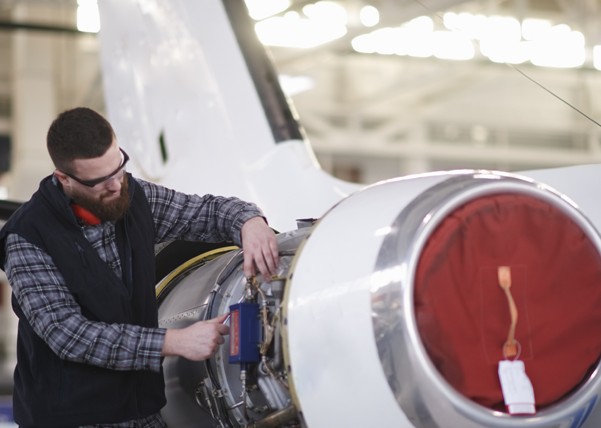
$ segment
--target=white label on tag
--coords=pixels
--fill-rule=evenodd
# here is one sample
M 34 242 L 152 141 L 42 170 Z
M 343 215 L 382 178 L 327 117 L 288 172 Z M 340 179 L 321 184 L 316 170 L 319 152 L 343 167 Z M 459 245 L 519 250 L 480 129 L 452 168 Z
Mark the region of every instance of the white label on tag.
M 498 371 L 505 404 L 510 414 L 536 414 L 534 393 L 532 385 L 528 377 L 525 372 L 525 367 L 523 361 L 519 360 L 510 361 L 508 360 L 499 361 L 499 367 Z

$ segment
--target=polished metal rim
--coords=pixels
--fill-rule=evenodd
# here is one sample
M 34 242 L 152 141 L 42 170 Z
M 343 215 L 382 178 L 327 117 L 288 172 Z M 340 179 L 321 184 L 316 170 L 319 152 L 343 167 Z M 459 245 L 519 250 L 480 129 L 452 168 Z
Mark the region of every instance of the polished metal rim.
M 463 204 L 481 197 L 499 194 L 522 194 L 544 201 L 560 210 L 577 224 L 601 253 L 601 240 L 598 233 L 586 218 L 568 198 L 548 187 L 529 179 L 510 174 L 482 171 L 463 171 L 432 187 L 410 203 L 396 218 L 381 246 L 372 278 L 371 288 L 374 334 L 381 363 L 391 389 L 402 409 L 417 427 L 428 426 L 439 426 L 435 421 L 448 417 L 456 421 L 464 420 L 468 426 L 473 423 L 493 427 L 523 426 L 526 419 L 531 427 L 542 427 L 572 418 L 579 412 L 594 405 L 591 399 L 601 388 L 597 374 L 599 367 L 581 386 L 579 390 L 563 401 L 561 407 L 550 407 L 531 417 L 515 417 L 483 407 L 465 397 L 448 384 L 431 362 L 418 333 L 414 309 L 413 280 L 421 253 L 429 237 L 444 218 Z

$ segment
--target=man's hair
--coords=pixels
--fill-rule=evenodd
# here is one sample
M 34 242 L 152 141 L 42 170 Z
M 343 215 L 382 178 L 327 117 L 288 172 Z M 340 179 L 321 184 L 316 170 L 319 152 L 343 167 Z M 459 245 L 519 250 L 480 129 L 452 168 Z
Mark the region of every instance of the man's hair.
M 47 146 L 49 154 L 56 168 L 64 172 L 72 173 L 71 168 L 73 159 L 86 159 L 99 157 L 105 154 L 110 146 L 115 135 L 110 123 L 101 115 L 88 108 L 80 107 L 65 111 L 58 116 L 50 126 L 47 136 Z

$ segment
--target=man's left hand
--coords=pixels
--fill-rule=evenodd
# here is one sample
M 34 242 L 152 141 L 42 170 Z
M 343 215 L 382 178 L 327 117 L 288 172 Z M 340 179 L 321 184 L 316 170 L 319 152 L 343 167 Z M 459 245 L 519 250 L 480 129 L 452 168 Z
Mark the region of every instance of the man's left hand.
M 259 271 L 267 282 L 270 282 L 271 276 L 276 274 L 276 270 L 279 264 L 278 246 L 275 234 L 267 225 L 262 217 L 253 217 L 244 223 L 241 231 L 242 239 L 242 245 L 244 253 L 244 271 L 246 276 L 254 275 Z

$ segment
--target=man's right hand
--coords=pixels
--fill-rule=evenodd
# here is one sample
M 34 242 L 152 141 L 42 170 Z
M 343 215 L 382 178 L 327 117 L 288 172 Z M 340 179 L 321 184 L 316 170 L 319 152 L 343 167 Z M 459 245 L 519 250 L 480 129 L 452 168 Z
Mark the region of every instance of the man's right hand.
M 168 329 L 166 332 L 162 352 L 162 356 L 181 356 L 193 361 L 202 361 L 214 355 L 218 350 L 220 345 L 224 343 L 224 336 L 229 334 L 229 327 L 223 323 L 229 314 L 224 314 L 208 321 L 200 321 L 182 329 Z

